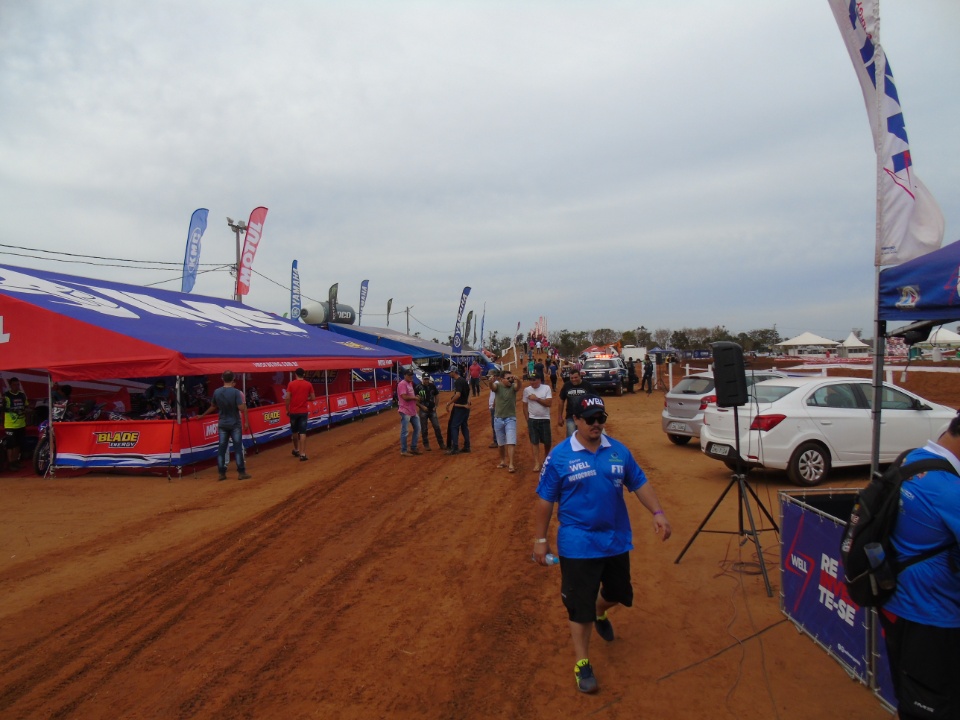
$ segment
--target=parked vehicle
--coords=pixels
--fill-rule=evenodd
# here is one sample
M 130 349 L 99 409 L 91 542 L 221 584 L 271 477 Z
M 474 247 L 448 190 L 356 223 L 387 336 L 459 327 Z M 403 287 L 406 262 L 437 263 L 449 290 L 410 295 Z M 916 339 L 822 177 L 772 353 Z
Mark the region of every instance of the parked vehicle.
M 662 415 L 662 429 L 673 443 L 679 445 L 687 444 L 693 437 L 699 437 L 705 409 L 716 403 L 715 383 L 712 372 L 702 372 L 685 377 L 666 393 Z M 776 378 L 788 377 L 785 373 L 773 370 L 746 372 L 746 379 L 748 388 L 756 383 Z
M 620 397 L 623 393 L 624 386 L 627 382 L 627 369 L 620 357 L 596 357 L 584 360 L 581 371 L 582 377 L 597 391 L 610 390 Z
M 862 378 L 818 377 L 814 378 L 782 378 L 757 384 L 752 389 L 750 403 L 738 409 L 741 466 L 744 471 L 757 467 L 785 470 L 793 483 L 804 486 L 819 485 L 834 467 L 869 465 L 871 461 L 873 388 L 870 380 Z M 904 390 L 884 383 L 882 396 L 880 463 L 890 463 L 903 450 L 923 445 L 929 439 L 939 437 L 956 414 L 956 410 L 926 400 Z M 736 443 L 733 408 L 713 407 L 706 410 L 700 440 L 702 452 L 732 468 L 736 467 Z

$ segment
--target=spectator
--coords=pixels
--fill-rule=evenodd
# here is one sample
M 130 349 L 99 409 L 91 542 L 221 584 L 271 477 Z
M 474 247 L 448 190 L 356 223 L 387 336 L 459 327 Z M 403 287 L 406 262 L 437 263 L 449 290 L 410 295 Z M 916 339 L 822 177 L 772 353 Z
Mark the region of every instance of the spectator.
M 419 410 L 417 406 L 417 395 L 414 385 L 414 373 L 411 366 L 403 370 L 403 380 L 397 385 L 398 408 L 400 416 L 400 437 L 401 457 L 408 457 L 422 454 L 417 446 L 420 435 L 420 427 Z M 408 437 L 409 427 L 413 428 L 412 437 L 410 443 L 410 449 L 408 453 Z
M 295 379 L 288 384 L 285 395 L 286 412 L 290 421 L 293 448 L 292 455 L 299 457 L 299 461 L 307 461 L 308 457 L 306 451 L 306 436 L 308 425 L 309 410 L 308 402 L 316 400 L 313 384 L 305 379 L 305 370 L 299 367 L 295 370 Z
M 495 418 L 494 423 L 497 443 L 500 449 L 500 468 L 507 467 L 510 474 L 515 472 L 514 460 L 516 441 L 516 409 L 518 394 L 522 388 L 522 381 L 518 379 L 509 371 L 505 371 L 500 378 L 493 382 L 492 387 L 496 394 L 495 403 Z
M 551 360 L 549 366 L 549 371 L 551 390 L 556 393 L 556 388 L 558 376 L 558 368 L 557 363 L 555 358 Z
M 453 455 L 463 452 L 467 453 L 471 451 L 470 444 L 469 427 L 468 423 L 470 410 L 470 389 L 466 380 L 462 376 L 459 368 L 455 364 L 449 372 L 454 381 L 453 394 L 446 405 L 447 410 L 451 412 L 451 418 L 448 432 L 447 455 Z M 462 432 L 463 438 L 463 447 L 462 451 L 458 448 L 459 436 Z
M 582 378 L 580 369 L 575 365 L 570 368 L 569 378 L 564 384 L 559 394 L 560 402 L 560 411 L 558 419 L 558 426 L 566 424 L 566 437 L 571 437 L 576 430 L 576 425 L 573 418 L 573 413 L 577 400 L 588 393 L 594 392 L 592 386 Z
M 652 393 L 653 379 L 653 373 L 654 367 L 653 362 L 649 354 L 645 356 L 643 367 L 643 372 L 641 384 L 641 392 L 646 386 L 646 391 L 648 395 Z
M 541 466 L 541 444 L 546 454 L 552 445 L 550 415 L 550 410 L 552 402 L 552 390 L 538 377 L 534 377 L 529 386 L 523 389 L 523 410 L 527 425 L 528 434 L 532 449 L 534 462 L 533 471 L 539 471 Z
M 12 377 L 7 380 L 8 389 L 3 393 L 4 411 L 4 428 L 7 448 L 6 452 L 9 469 L 13 471 L 21 470 L 20 460 L 26 432 L 28 405 L 28 399 L 17 377 Z
M 423 371 L 421 385 L 417 388 L 419 415 L 424 450 L 431 451 L 429 440 L 430 425 L 432 425 L 439 449 L 444 450 L 444 444 L 436 408 L 439 391 L 436 386 L 431 375 Z
M 229 444 L 232 444 L 239 480 L 246 480 L 252 476 L 246 473 L 242 436 L 243 427 L 250 428 L 247 408 L 243 393 L 235 387 L 235 377 L 233 371 L 227 370 L 222 373 L 223 386 L 214 391 L 211 406 L 201 415 L 206 415 L 214 411 L 219 412 L 218 427 L 219 434 L 218 443 L 218 481 L 225 481 L 228 462 Z
M 473 361 L 468 369 L 470 380 L 470 385 L 473 397 L 478 397 L 480 394 L 480 380 L 482 373 L 482 369 L 478 361 Z

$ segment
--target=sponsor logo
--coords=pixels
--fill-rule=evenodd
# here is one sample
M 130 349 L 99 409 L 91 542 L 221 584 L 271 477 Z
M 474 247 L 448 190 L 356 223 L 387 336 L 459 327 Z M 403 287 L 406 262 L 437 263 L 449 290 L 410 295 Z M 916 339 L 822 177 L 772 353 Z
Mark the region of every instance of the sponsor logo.
M 248 227 L 243 250 L 241 257 L 240 278 L 240 283 L 249 287 L 252 275 L 252 266 L 259 242 L 261 238 L 262 224 L 258 223 L 250 223 Z
M 339 408 L 343 408 L 347 406 L 348 402 L 347 398 L 343 397 L 339 397 L 338 399 L 337 397 L 337 407 Z
M 266 412 L 262 413 L 263 420 L 266 424 L 271 425 L 279 424 L 281 421 L 281 414 L 279 410 L 274 411 Z
M 204 439 L 209 439 L 209 438 L 218 436 L 218 426 L 216 422 L 204 424 L 203 431 Z
M 900 289 L 901 296 L 895 307 L 902 309 L 911 309 L 916 307 L 920 299 L 920 294 L 918 286 L 905 286 Z
M 201 245 L 201 238 L 204 231 L 198 227 L 193 229 L 189 241 L 188 250 L 187 267 L 188 273 L 195 273 L 197 269 L 199 260 Z
M 140 431 L 98 431 L 94 433 L 96 444 L 104 444 L 111 448 L 132 448 L 136 446 L 140 438 Z

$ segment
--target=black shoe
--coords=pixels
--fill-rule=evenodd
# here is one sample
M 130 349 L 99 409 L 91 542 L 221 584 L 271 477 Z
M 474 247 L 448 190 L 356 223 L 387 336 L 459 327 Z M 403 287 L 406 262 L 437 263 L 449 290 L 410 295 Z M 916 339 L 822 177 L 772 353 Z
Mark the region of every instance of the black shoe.
M 299 457 L 300 454 L 298 450 L 294 449 L 293 451 L 292 449 L 292 455 L 295 457 Z
M 446 451 L 447 456 L 448 455 L 453 455 L 458 454 L 461 452 L 456 448 L 452 448 Z
M 299 458 L 301 462 L 304 462 L 308 460 L 308 456 L 304 455 L 300 455 Z
M 218 481 L 225 481 L 227 478 L 226 474 L 222 473 L 220 473 L 218 477 Z
M 611 621 L 607 618 L 595 620 L 595 627 L 598 634 L 603 639 L 608 642 L 614 641 L 615 637 Z
M 238 480 L 246 480 L 251 478 L 252 476 L 244 471 L 241 471 L 238 476 Z
M 463 448 L 461 451 L 461 452 L 466 453 L 470 453 L 472 449 L 468 448 Z

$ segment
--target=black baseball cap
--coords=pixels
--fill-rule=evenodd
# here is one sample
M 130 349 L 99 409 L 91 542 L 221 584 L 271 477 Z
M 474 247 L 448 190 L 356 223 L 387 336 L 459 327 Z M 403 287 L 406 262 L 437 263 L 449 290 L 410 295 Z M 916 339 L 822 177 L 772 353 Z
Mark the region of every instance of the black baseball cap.
M 573 414 L 578 417 L 586 418 L 606 413 L 603 399 L 599 396 L 595 394 L 584 394 L 576 404 Z

